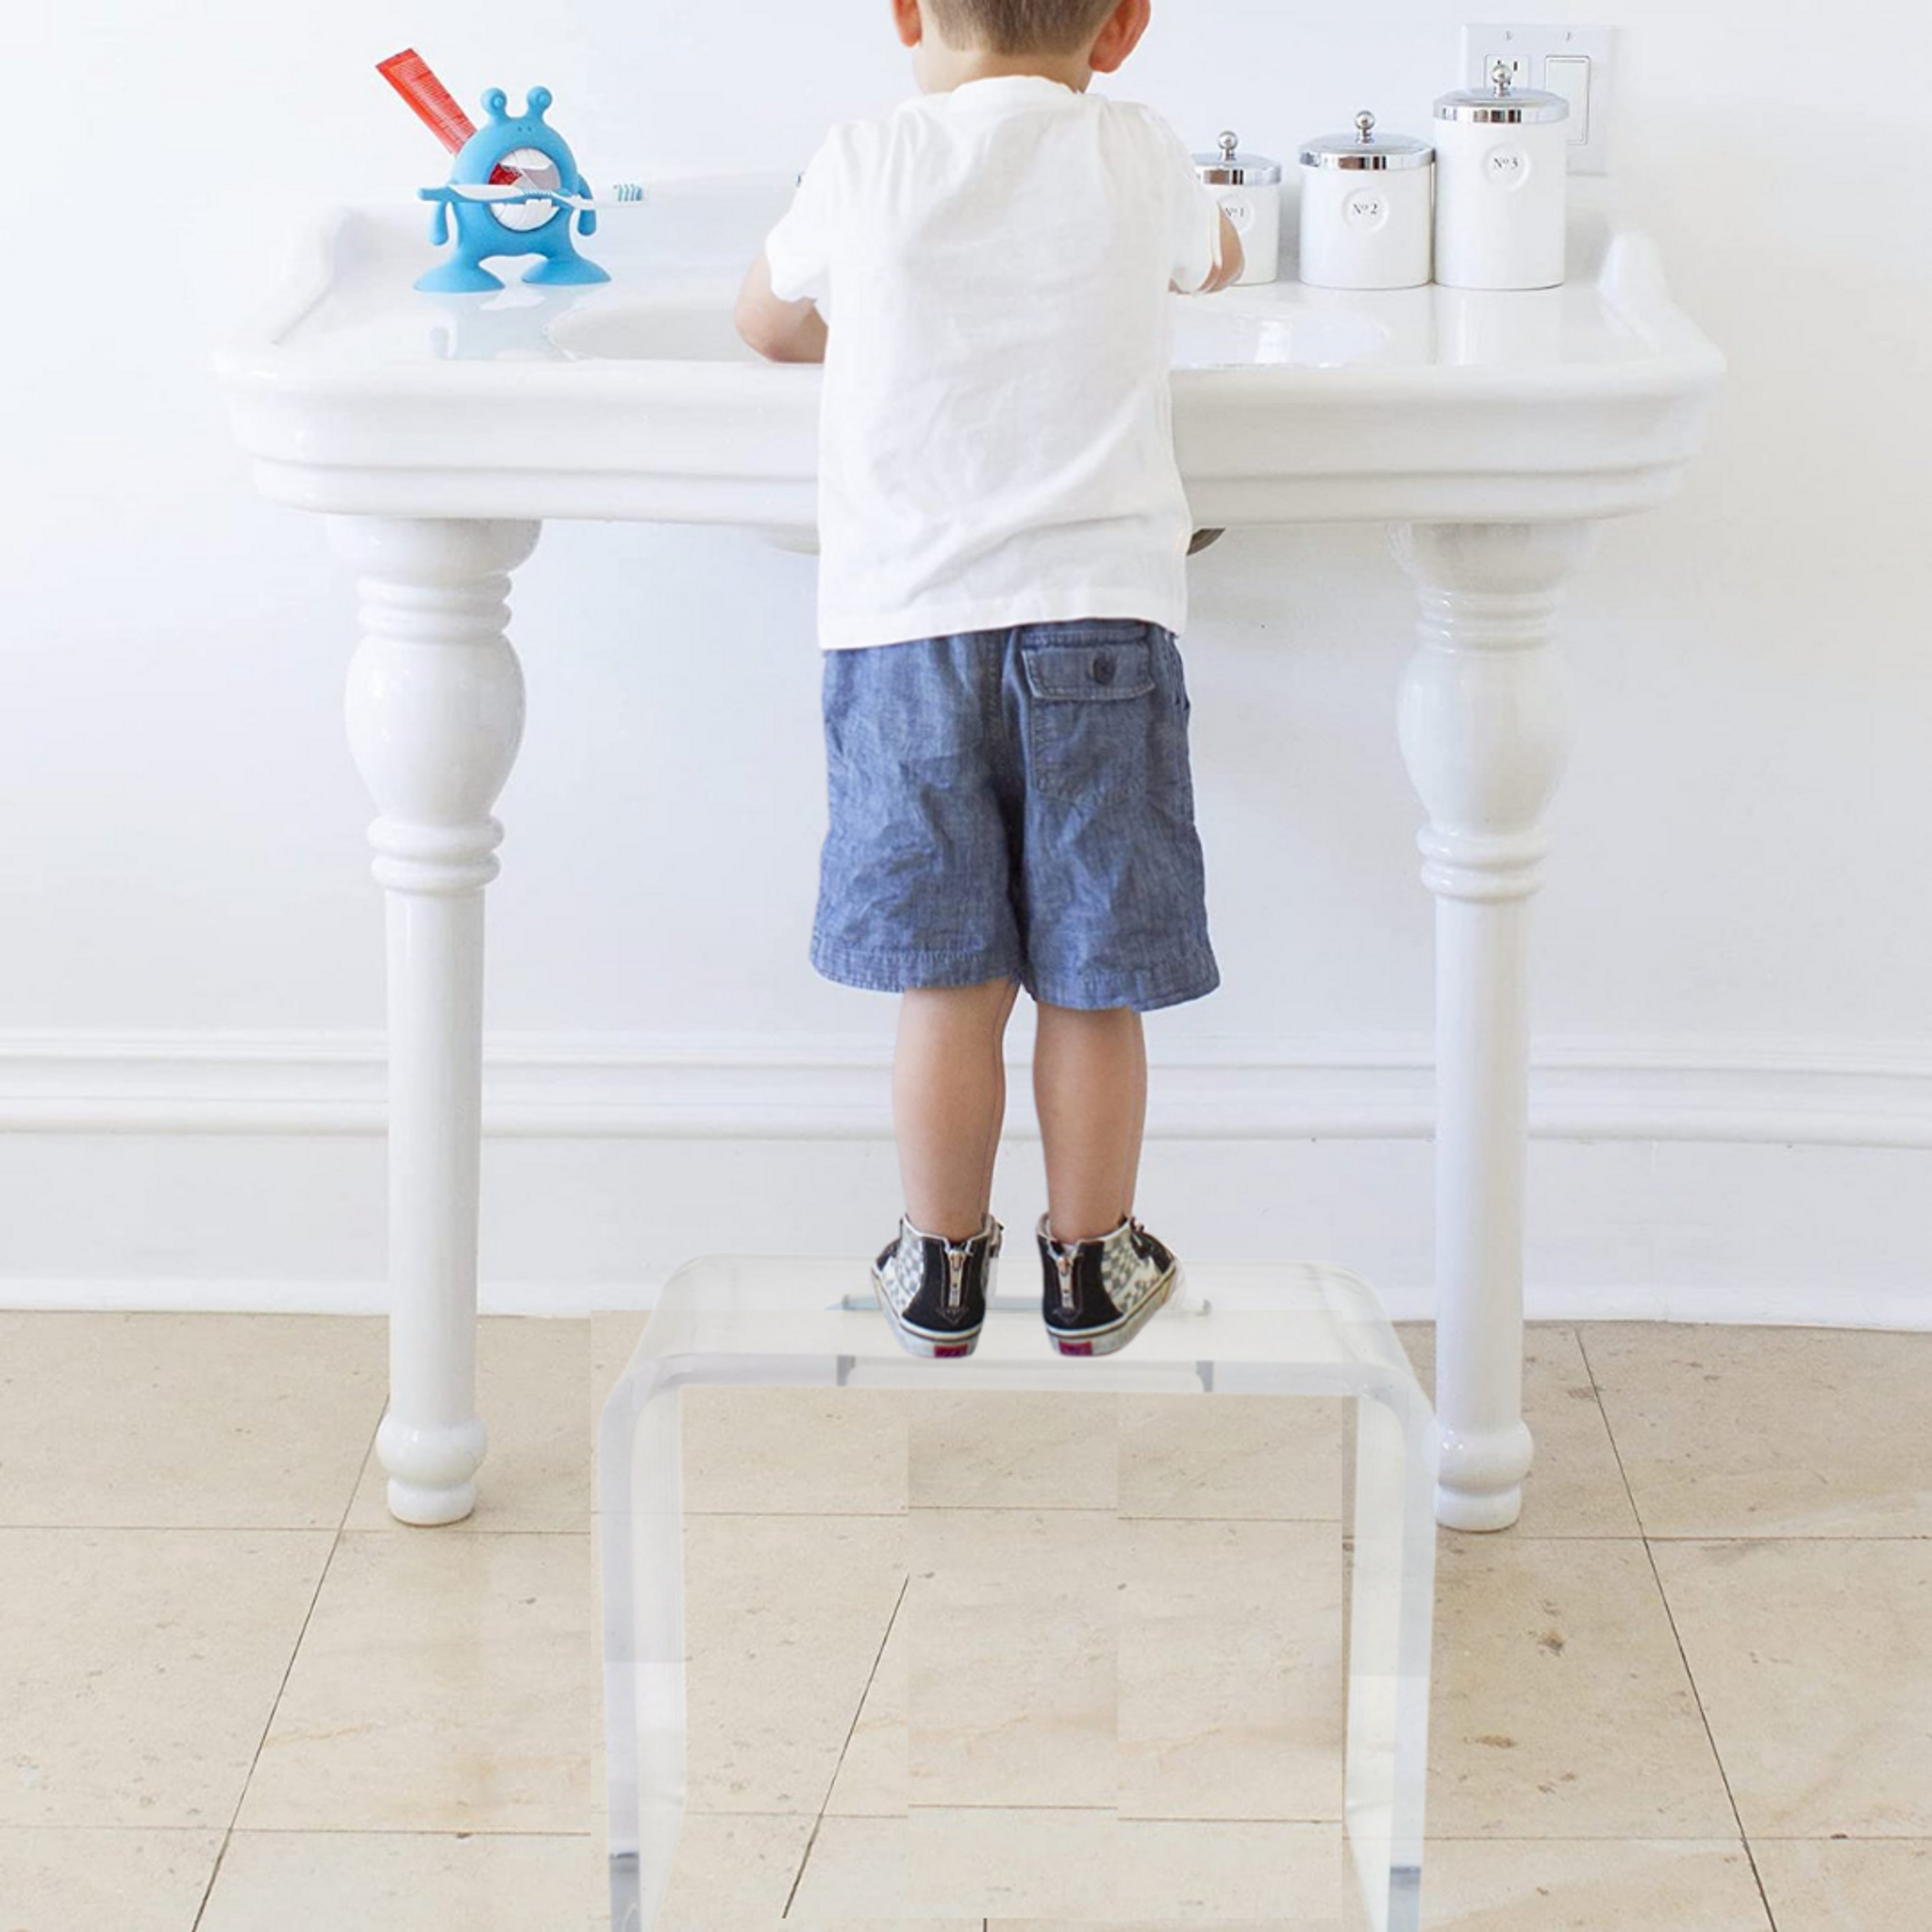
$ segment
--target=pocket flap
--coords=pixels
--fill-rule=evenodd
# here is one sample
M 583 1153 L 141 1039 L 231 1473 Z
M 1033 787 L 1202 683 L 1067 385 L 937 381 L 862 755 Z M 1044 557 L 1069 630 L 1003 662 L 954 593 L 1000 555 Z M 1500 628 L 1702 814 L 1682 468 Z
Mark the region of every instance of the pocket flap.
M 1090 640 L 1024 649 L 1022 654 L 1031 692 L 1039 699 L 1124 700 L 1145 696 L 1156 688 L 1151 643 L 1141 626 L 1130 633 L 1095 632 Z

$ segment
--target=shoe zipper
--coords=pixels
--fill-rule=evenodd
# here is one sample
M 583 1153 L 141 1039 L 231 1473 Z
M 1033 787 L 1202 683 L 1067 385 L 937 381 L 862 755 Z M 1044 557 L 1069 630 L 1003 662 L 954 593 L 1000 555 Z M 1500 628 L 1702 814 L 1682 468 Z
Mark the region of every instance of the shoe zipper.
M 1056 1249 L 1055 1259 L 1058 1270 L 1062 1316 L 1071 1321 L 1076 1318 L 1076 1306 L 1073 1279 L 1074 1257 L 1066 1251 Z
M 956 1249 L 949 1245 L 947 1252 L 949 1277 L 945 1305 L 947 1316 L 957 1319 L 960 1313 L 963 1306 L 963 1270 L 968 1255 L 963 1247 Z

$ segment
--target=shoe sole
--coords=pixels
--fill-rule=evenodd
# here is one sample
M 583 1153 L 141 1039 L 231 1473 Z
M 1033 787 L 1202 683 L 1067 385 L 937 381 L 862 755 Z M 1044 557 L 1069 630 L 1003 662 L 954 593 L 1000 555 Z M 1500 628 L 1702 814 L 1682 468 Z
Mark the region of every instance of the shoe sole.
M 1108 1355 L 1124 1348 L 1157 1312 L 1184 1291 L 1184 1273 L 1178 1261 L 1165 1281 L 1146 1297 L 1131 1313 L 1102 1328 L 1077 1331 L 1059 1331 L 1048 1324 L 1048 1333 L 1058 1353 L 1064 1357 L 1082 1357 Z
M 906 1352 L 921 1358 L 937 1359 L 958 1358 L 972 1355 L 984 1326 L 968 1331 L 949 1331 L 942 1334 L 926 1330 L 907 1323 L 891 1304 L 877 1270 L 873 1268 L 871 1277 L 876 1302 L 887 1319 L 895 1338 Z

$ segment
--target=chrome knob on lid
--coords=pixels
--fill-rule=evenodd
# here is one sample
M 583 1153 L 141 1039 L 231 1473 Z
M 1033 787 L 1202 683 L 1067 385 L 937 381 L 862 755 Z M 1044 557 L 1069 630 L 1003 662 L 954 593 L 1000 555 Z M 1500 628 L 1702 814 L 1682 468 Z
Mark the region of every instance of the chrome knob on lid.
M 1497 98 L 1507 98 L 1511 91 L 1512 70 L 1508 62 L 1499 58 L 1494 64 L 1491 72 L 1491 77 Z
M 1370 145 L 1373 142 L 1375 118 L 1372 111 L 1363 109 L 1356 116 L 1355 123 L 1362 145 Z
M 1240 152 L 1240 136 L 1229 129 L 1219 136 L 1218 152 L 1196 154 L 1193 158 L 1198 175 L 1204 184 L 1216 187 L 1269 185 L 1280 182 L 1282 170 L 1280 163 L 1268 157 Z

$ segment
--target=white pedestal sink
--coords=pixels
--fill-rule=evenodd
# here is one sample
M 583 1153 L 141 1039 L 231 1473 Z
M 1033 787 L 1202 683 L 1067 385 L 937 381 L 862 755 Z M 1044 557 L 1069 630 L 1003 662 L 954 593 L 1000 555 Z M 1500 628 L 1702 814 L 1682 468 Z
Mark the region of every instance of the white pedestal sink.
M 420 212 L 337 213 L 311 231 L 265 318 L 221 357 L 237 430 L 266 495 L 329 517 L 335 543 L 361 577 L 363 639 L 349 675 L 350 737 L 380 812 L 371 833 L 390 908 L 391 1400 L 378 1442 L 395 1515 L 427 1524 L 468 1514 L 486 1438 L 473 1402 L 483 889 L 497 871 L 492 807 L 515 758 L 525 708 L 521 671 L 505 631 L 508 584 L 549 517 L 740 524 L 802 543 L 814 529 L 818 370 L 762 366 L 736 342 L 728 315 L 740 273 L 790 197 L 786 181 L 674 183 L 608 221 L 595 252 L 615 279 L 596 289 L 427 297 L 409 286 L 430 256 Z M 1442 1433 L 1439 1518 L 1457 1528 L 1499 1529 L 1516 1520 L 1532 1447 L 1521 1417 L 1527 916 L 1545 852 L 1542 820 L 1564 764 L 1566 731 L 1553 639 L 1559 598 L 1599 520 L 1656 507 L 1698 449 L 1723 358 L 1671 302 L 1653 246 L 1600 210 L 1574 214 L 1568 287 L 1515 295 L 1440 289 L 1351 295 L 1283 283 L 1180 303 L 1174 383 L 1175 435 L 1197 525 L 1384 522 L 1422 598 L 1421 641 L 1400 696 L 1402 748 L 1426 812 L 1424 879 L 1438 898 L 1438 1407 Z

